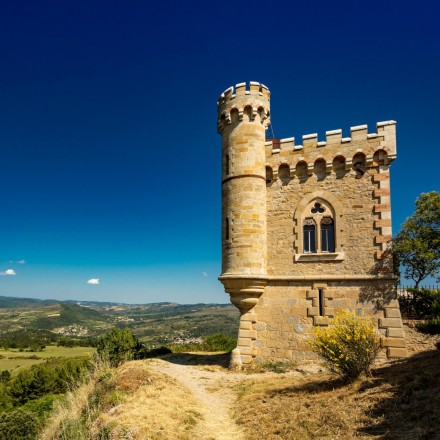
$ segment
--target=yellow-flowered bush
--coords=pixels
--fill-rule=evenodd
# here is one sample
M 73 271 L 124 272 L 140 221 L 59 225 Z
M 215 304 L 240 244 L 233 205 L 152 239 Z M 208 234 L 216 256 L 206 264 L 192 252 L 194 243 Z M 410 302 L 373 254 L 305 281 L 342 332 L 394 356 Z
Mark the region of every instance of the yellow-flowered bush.
M 314 337 L 311 342 L 312 350 L 322 357 L 329 369 L 341 375 L 348 380 L 352 380 L 358 377 L 362 374 L 370 374 L 370 368 L 376 357 L 380 349 L 380 339 L 375 331 L 373 322 L 371 319 L 360 317 L 346 311 L 339 311 L 328 327 L 314 327 Z

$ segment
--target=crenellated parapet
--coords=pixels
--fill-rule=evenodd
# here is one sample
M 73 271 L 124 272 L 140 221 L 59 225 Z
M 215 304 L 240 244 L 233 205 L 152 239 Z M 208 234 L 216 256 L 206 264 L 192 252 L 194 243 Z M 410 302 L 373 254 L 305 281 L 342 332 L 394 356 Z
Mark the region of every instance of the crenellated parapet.
M 368 133 L 367 125 L 353 126 L 350 130 L 351 137 L 342 137 L 342 129 L 327 131 L 325 141 L 319 141 L 317 133 L 302 135 L 302 144 L 296 144 L 293 138 L 266 140 L 266 153 L 267 165 L 272 168 L 274 178 L 278 177 L 279 168 L 289 169 L 291 178 L 295 177 L 304 178 L 313 174 L 318 170 L 322 170 L 326 173 L 353 170 L 363 173 L 366 169 L 380 165 L 389 165 L 396 157 L 396 142 L 395 121 L 386 121 L 376 123 L 376 133 Z
M 268 88 L 264 85 L 257 82 L 251 81 L 248 87 L 245 82 L 237 84 L 228 88 L 221 94 L 217 103 L 218 109 L 218 132 L 221 133 L 225 127 L 235 121 L 242 121 L 245 115 L 249 120 L 253 121 L 258 117 L 263 126 L 266 128 L 270 121 L 270 93 Z

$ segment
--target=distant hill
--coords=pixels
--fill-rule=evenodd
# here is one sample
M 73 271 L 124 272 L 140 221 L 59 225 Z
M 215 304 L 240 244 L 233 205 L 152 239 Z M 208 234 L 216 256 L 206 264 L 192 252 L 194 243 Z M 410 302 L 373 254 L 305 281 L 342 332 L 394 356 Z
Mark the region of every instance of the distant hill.
M 20 298 L 14 297 L 0 296 L 0 308 L 29 308 L 37 306 L 37 307 L 41 307 L 53 305 L 60 303 L 56 300 L 44 300 L 28 298 Z
M 165 302 L 145 304 L 128 304 L 111 302 L 42 300 L 29 298 L 20 298 L 0 296 L 0 335 L 13 332 L 40 331 L 51 331 L 58 339 L 63 336 L 84 339 L 92 338 L 103 334 L 114 327 L 129 327 L 141 341 L 153 345 L 164 344 L 178 340 L 188 340 L 220 332 L 226 335 L 236 337 L 239 319 L 239 311 L 232 304 L 179 304 L 171 302 Z
M 98 322 L 108 322 L 109 318 L 106 314 L 100 311 L 75 304 L 62 302 L 59 302 L 60 309 L 58 313 L 53 313 L 48 316 L 40 317 L 31 323 L 32 327 L 39 329 L 51 330 L 57 328 L 72 325 L 81 325 L 89 327 L 92 323 L 95 327 Z

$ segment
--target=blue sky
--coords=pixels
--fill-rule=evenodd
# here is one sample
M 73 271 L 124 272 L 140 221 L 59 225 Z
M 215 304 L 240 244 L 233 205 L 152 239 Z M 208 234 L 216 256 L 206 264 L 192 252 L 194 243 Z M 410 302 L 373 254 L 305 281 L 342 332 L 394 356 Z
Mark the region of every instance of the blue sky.
M 217 278 L 220 272 L 220 137 L 216 131 L 216 101 L 221 91 L 238 82 L 255 80 L 270 87 L 273 131 L 278 138 L 318 132 L 322 140 L 326 130 L 342 128 L 345 137 L 351 126 L 367 123 L 372 133 L 378 120 L 397 120 L 398 158 L 392 165 L 392 197 L 394 233 L 414 208 L 413 202 L 420 193 L 439 189 L 439 159 L 440 45 L 437 1 L 372 1 L 289 1 L 228 3 L 199 1 L 124 1 L 15 1 L 0 5 L 0 181 L 2 193 L 0 224 L 0 272 L 17 274 L 0 276 L 0 295 L 66 299 L 122 301 L 136 303 L 160 301 L 192 302 L 229 302 Z M 99 279 L 99 284 L 86 284 L 89 279 Z

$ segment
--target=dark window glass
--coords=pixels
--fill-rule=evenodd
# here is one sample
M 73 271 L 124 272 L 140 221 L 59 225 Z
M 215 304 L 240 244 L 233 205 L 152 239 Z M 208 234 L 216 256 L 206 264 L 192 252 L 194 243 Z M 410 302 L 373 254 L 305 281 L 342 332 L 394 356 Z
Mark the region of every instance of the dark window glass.
M 316 252 L 316 226 L 313 220 L 312 219 L 308 219 L 304 221 L 303 231 L 304 253 L 312 253 Z
M 332 218 L 324 218 L 321 222 L 321 252 L 335 252 L 334 233 L 334 224 Z

